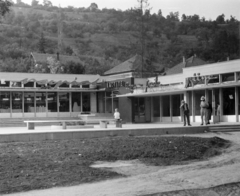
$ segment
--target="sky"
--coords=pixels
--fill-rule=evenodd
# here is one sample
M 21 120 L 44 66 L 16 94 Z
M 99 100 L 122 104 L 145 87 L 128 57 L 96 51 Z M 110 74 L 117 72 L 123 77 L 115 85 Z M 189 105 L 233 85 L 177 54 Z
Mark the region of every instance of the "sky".
M 229 19 L 232 14 L 236 19 L 240 20 L 240 0 L 148 0 L 149 4 L 151 8 L 151 13 L 157 13 L 160 8 L 164 16 L 168 15 L 171 12 L 178 12 L 181 19 L 182 14 L 189 15 L 197 14 L 201 17 L 205 17 L 208 21 L 209 19 L 214 20 L 220 15 L 223 14 L 225 15 L 225 19 Z M 123 11 L 128 9 L 133 8 L 138 6 L 137 0 L 50 0 L 55 6 L 68 7 L 66 6 L 81 7 L 88 7 L 92 3 L 96 3 L 100 9 L 105 8 L 111 9 L 109 8 L 119 9 Z M 31 5 L 32 0 L 23 0 L 21 1 Z M 43 0 L 39 0 L 39 3 L 42 4 Z

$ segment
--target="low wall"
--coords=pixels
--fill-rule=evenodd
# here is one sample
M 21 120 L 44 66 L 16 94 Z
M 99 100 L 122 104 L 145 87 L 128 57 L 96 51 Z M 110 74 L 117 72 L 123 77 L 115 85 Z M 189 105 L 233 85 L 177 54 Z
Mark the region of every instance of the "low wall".
M 113 129 L 109 128 L 105 130 L 101 129 L 102 130 L 88 130 L 90 131 L 82 130 L 72 131 L 66 130 L 56 131 L 40 132 L 22 133 L 0 134 L 0 142 L 24 142 L 35 141 L 58 140 L 69 140 L 74 139 L 97 138 L 103 137 L 126 136 L 146 136 L 157 135 L 180 134 L 194 134 L 208 132 L 208 127 L 202 126 L 198 126 L 200 127 L 179 127 L 157 128 L 134 128 L 130 129 L 126 128 L 115 128 Z

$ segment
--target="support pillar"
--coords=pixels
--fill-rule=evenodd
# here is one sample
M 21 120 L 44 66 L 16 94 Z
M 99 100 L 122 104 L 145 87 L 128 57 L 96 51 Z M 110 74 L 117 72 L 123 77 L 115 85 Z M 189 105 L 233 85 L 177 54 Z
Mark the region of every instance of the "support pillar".
M 170 118 L 172 123 L 173 121 L 173 117 L 172 119 L 173 113 L 172 109 L 173 111 L 172 103 L 172 95 L 170 95 Z
M 216 106 L 215 93 L 215 89 L 212 89 L 212 110 L 213 124 L 217 123 L 216 122 Z
M 160 96 L 160 122 L 164 121 L 163 120 L 162 118 L 163 114 L 163 107 L 162 100 L 162 96 Z
M 238 102 L 239 98 L 238 87 L 235 87 L 235 108 L 236 122 L 239 122 L 239 109 L 238 105 L 239 103 Z
M 195 122 L 196 122 L 195 115 L 195 110 L 196 106 L 195 101 L 195 93 L 196 92 L 192 91 L 192 121 Z
M 219 94 L 220 108 L 220 122 L 223 115 L 223 90 L 221 87 L 219 90 Z

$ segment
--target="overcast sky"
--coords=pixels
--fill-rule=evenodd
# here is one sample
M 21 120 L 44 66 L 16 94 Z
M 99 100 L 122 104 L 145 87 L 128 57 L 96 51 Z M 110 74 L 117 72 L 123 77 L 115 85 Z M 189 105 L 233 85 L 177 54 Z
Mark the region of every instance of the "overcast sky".
M 205 17 L 206 19 L 210 19 L 215 20 L 218 15 L 224 14 L 226 19 L 230 18 L 230 15 L 235 16 L 240 21 L 240 0 L 148 0 L 149 4 L 152 9 L 151 13 L 156 12 L 161 9 L 164 16 L 168 15 L 170 12 L 174 12 L 178 11 L 181 19 L 182 14 L 190 15 L 197 14 L 201 17 Z M 50 0 L 54 5 L 64 7 L 70 6 L 79 7 L 87 7 L 93 2 L 98 5 L 99 9 L 106 8 L 112 8 L 124 10 L 128 9 L 132 7 L 133 8 L 137 6 L 137 0 Z M 21 1 L 31 5 L 32 0 L 23 0 Z M 43 0 L 39 0 L 39 3 L 42 4 Z

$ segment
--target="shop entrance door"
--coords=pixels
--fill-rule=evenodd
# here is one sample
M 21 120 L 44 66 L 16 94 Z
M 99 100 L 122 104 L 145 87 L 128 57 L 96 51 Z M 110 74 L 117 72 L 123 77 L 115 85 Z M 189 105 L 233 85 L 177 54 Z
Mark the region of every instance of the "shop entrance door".
M 134 122 L 137 123 L 144 123 L 146 121 L 145 118 L 145 98 L 140 97 L 136 97 L 138 98 L 135 98 L 134 103 Z

